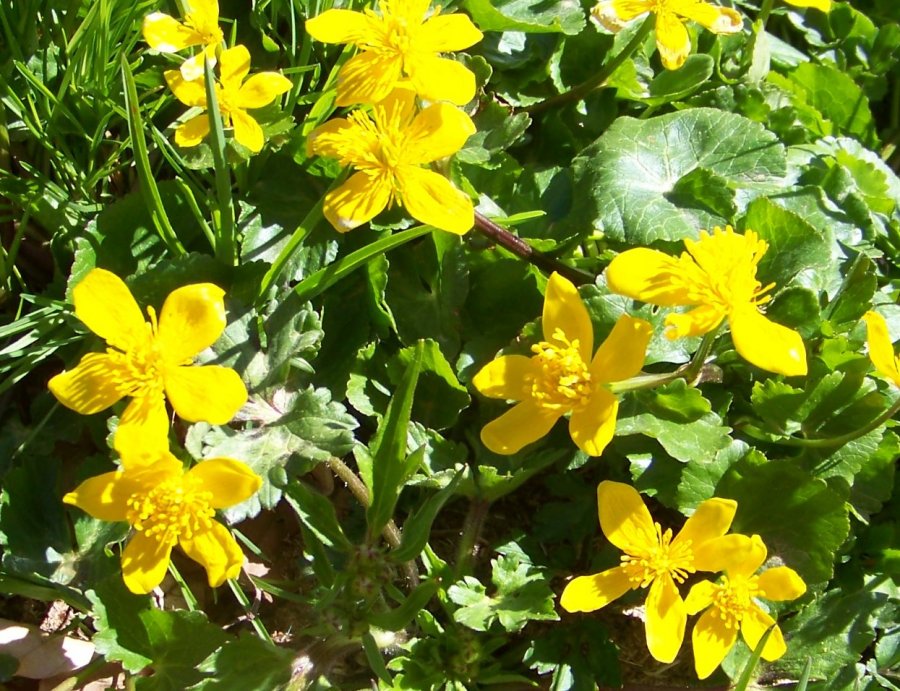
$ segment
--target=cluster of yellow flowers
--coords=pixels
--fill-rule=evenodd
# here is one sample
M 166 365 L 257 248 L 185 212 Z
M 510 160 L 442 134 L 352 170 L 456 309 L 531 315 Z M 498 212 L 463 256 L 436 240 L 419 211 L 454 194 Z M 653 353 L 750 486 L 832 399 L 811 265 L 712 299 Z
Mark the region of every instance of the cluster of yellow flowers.
M 169 420 L 166 397 L 178 415 L 188 421 L 227 424 L 247 400 L 247 391 L 239 375 L 230 368 L 212 365 L 192 366 L 193 357 L 216 341 L 226 326 L 223 290 L 210 283 L 185 285 L 169 294 L 159 314 L 149 306 L 147 322 L 126 284 L 113 273 L 94 268 L 72 289 L 76 316 L 108 345 L 105 353 L 87 353 L 76 367 L 53 377 L 47 386 L 62 404 L 83 415 L 103 411 L 127 396 L 131 399 L 121 416 L 112 443 L 121 458 L 121 469 L 88 479 L 63 499 L 102 520 L 128 522 L 136 531 L 122 554 L 123 577 L 128 588 L 135 593 L 148 593 L 163 580 L 173 546 L 179 543 L 187 555 L 205 567 L 212 587 L 238 575 L 244 556 L 228 529 L 213 519 L 215 510 L 232 506 L 254 495 L 262 481 L 246 464 L 226 457 L 204 460 L 187 471 L 169 451 Z
M 250 54 L 246 47 L 240 45 L 223 49 L 224 36 L 218 24 L 219 12 L 217 0 L 191 0 L 191 10 L 184 18 L 183 23 L 168 15 L 158 12 L 147 15 L 143 25 L 143 35 L 150 47 L 164 53 L 173 53 L 195 46 L 202 46 L 203 50 L 183 63 L 179 70 L 167 70 L 163 75 L 175 96 L 186 106 L 208 109 L 207 96 L 203 78 L 203 59 L 219 64 L 219 79 L 215 85 L 216 101 L 225 127 L 233 127 L 235 140 L 255 154 L 261 150 L 265 140 L 262 128 L 246 110 L 265 107 L 278 96 L 290 90 L 292 82 L 277 72 L 261 72 L 247 79 L 250 69 Z M 183 123 L 175 131 L 175 141 L 179 146 L 190 147 L 198 145 L 210 131 L 209 117 L 204 111 Z
M 343 233 L 367 222 L 385 208 L 399 204 L 417 221 L 460 235 L 473 228 L 474 212 L 471 199 L 442 175 L 423 166 L 455 154 L 476 130 L 469 116 L 457 107 L 474 99 L 476 88 L 475 75 L 460 63 L 437 54 L 467 48 L 481 40 L 482 35 L 467 16 L 460 14 L 440 14 L 439 7 L 426 17 L 431 0 L 381 0 L 380 15 L 369 9 L 362 12 L 333 8 L 305 22 L 308 34 L 325 43 L 347 43 L 357 46 L 360 51 L 343 65 L 338 75 L 336 102 L 338 106 L 363 105 L 344 118 L 333 119 L 312 132 L 308 140 L 308 153 L 334 157 L 357 171 L 345 182 L 325 195 L 324 214 L 335 229 Z
M 771 662 L 786 653 L 786 644 L 774 619 L 760 605 L 757 600 L 784 601 L 796 599 L 806 591 L 806 585 L 794 570 L 786 566 L 777 566 L 756 574 L 767 558 L 766 546 L 758 535 L 727 534 L 737 510 L 737 503 L 731 499 L 713 498 L 700 504 L 674 538 L 672 528 L 663 529 L 652 517 L 635 489 L 625 484 L 605 480 L 597 488 L 600 527 L 609 541 L 624 552 L 619 566 L 593 575 L 576 577 L 568 583 L 561 596 L 560 605 L 569 612 L 590 612 L 601 608 L 633 589 L 649 587 L 644 614 L 647 646 L 652 656 L 662 662 L 673 662 L 682 645 L 688 616 L 703 612 L 693 629 L 692 638 L 696 673 L 702 679 L 708 677 L 720 664 L 737 640 L 738 629 L 750 648 L 755 649 L 767 631 L 771 630 L 762 651 L 762 657 Z M 685 601 L 677 587 L 697 571 L 725 573 L 718 583 L 706 580 L 693 584 Z

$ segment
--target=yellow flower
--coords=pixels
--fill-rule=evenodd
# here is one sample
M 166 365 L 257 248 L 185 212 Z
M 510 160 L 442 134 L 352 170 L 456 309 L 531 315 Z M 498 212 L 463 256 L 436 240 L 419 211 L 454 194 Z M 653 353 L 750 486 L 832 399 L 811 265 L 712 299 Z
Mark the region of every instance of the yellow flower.
M 561 416 L 570 413 L 569 430 L 572 439 L 585 453 L 596 456 L 601 454 L 614 435 L 619 400 L 603 385 L 635 376 L 641 369 L 652 328 L 648 322 L 625 315 L 620 317 L 609 336 L 592 357 L 593 331 L 587 310 L 573 284 L 555 272 L 550 277 L 546 291 L 542 317 L 543 341 L 532 347 L 535 356 L 509 355 L 500 357 L 484 366 L 471 381 L 479 392 L 488 397 L 520 401 L 516 406 L 483 428 L 481 438 L 486 447 L 498 454 L 512 454 L 547 434 Z
M 621 565 L 594 575 L 577 577 L 568 583 L 561 596 L 560 605 L 569 612 L 588 612 L 600 609 L 632 589 L 649 587 L 645 605 L 645 627 L 648 649 L 655 659 L 668 663 L 674 660 L 683 642 L 687 613 L 676 583 L 681 583 L 694 571 L 715 571 L 721 554 L 729 552 L 735 536 L 725 536 L 735 515 L 737 504 L 733 500 L 714 498 L 701 503 L 673 540 L 671 528 L 663 531 L 659 523 L 655 523 L 637 491 L 629 485 L 604 480 L 597 489 L 600 527 L 608 540 L 625 553 L 621 558 Z
M 147 308 L 150 319 L 148 324 L 124 281 L 104 269 L 93 269 L 73 290 L 75 314 L 88 328 L 106 341 L 109 346 L 105 353 L 88 353 L 75 368 L 55 376 L 48 383 L 51 392 L 66 406 L 82 414 L 91 414 L 104 410 L 126 396 L 132 398 L 121 417 L 114 441 L 115 448 L 123 455 L 137 455 L 139 449 L 167 447 L 168 417 L 165 405 L 166 395 L 179 416 L 189 421 L 204 421 L 214 424 L 226 424 L 247 399 L 246 388 L 235 370 L 220 366 L 190 366 L 192 358 L 217 340 L 226 324 L 222 289 L 210 283 L 192 284 L 176 289 L 167 297 L 158 319 L 152 306 Z
M 189 0 L 190 10 L 186 13 L 183 24 L 169 15 L 159 12 L 155 12 L 145 17 L 142 28 L 145 41 L 153 48 L 161 52 L 172 53 L 194 46 L 203 46 L 203 51 L 183 63 L 180 70 L 185 80 L 191 81 L 202 77 L 204 70 L 203 63 L 204 57 L 215 65 L 216 59 L 216 51 L 224 39 L 222 32 L 218 25 L 219 11 L 217 0 Z
M 262 149 L 264 142 L 263 132 L 259 124 L 245 111 L 268 105 L 273 99 L 289 90 L 292 85 L 289 79 L 276 72 L 264 72 L 255 74 L 245 81 L 250 69 L 250 56 L 246 47 L 239 45 L 222 52 L 220 58 L 220 80 L 215 86 L 218 105 L 225 127 L 233 126 L 235 140 L 255 153 Z M 165 71 L 164 76 L 174 95 L 185 105 L 204 108 L 208 108 L 204 80 L 187 81 L 178 70 Z M 209 132 L 210 126 L 208 114 L 203 113 L 183 123 L 175 131 L 175 141 L 179 146 L 190 147 L 198 145 Z
M 135 531 L 122 553 L 122 570 L 126 586 L 134 593 L 148 593 L 162 581 L 169 563 L 172 549 L 177 543 L 187 555 L 206 569 L 210 586 L 216 587 L 239 574 L 243 559 L 242 551 L 229 531 L 220 523 L 214 520 L 215 510 L 232 506 L 252 496 L 260 487 L 262 480 L 243 463 L 229 458 L 213 458 L 199 463 L 186 472 L 181 463 L 167 450 L 155 450 L 149 463 L 147 458 L 133 459 L 123 453 L 123 469 L 89 478 L 63 497 L 63 502 L 76 506 L 96 518 L 108 521 L 127 521 Z
M 804 7 L 802 8 L 811 7 L 825 12 L 829 12 L 831 8 L 832 0 L 784 0 L 789 4 L 799 7 Z
M 718 583 L 703 581 L 692 586 L 685 603 L 687 613 L 694 614 L 706 610 L 694 626 L 692 637 L 696 671 L 699 679 L 705 679 L 718 667 L 736 641 L 738 628 L 749 647 L 754 650 L 769 627 L 773 627 L 762 652 L 763 659 L 770 661 L 780 658 L 787 650 L 782 633 L 772 617 L 757 604 L 756 597 L 776 601 L 792 600 L 806 592 L 806 584 L 792 568 L 781 566 L 769 569 L 758 575 L 754 575 L 767 557 L 766 547 L 757 534 L 748 539 L 743 536 L 728 536 L 745 538 L 746 547 L 721 554 L 717 570 L 724 570 L 725 574 Z
M 664 67 L 671 70 L 681 68 L 691 51 L 690 36 L 684 24 L 685 20 L 693 20 L 712 32 L 719 34 L 731 34 L 742 30 L 743 17 L 735 10 L 711 4 L 703 0 L 602 0 L 593 8 L 592 13 L 599 23 L 609 30 L 618 31 L 628 22 L 638 16 L 650 12 L 656 15 L 655 31 L 657 47 Z
M 306 21 L 306 30 L 313 38 L 326 43 L 351 43 L 361 50 L 341 68 L 338 77 L 336 104 L 340 107 L 360 103 L 375 103 L 384 99 L 399 82 L 408 80 L 419 95 L 429 101 L 448 101 L 461 105 L 473 99 L 476 87 L 474 74 L 457 61 L 439 57 L 437 53 L 466 49 L 484 37 L 467 16 L 460 14 L 441 15 L 439 6 L 426 18 L 430 0 L 380 0 L 381 17 L 368 8 L 364 13 L 341 9 L 332 9 Z
M 763 287 L 756 277 L 757 267 L 769 246 L 750 229 L 743 235 L 737 235 L 729 225 L 724 231 L 716 227 L 711 235 L 703 230 L 698 241 L 684 240 L 687 251 L 678 258 L 646 248 L 628 250 L 615 257 L 606 270 L 608 286 L 614 292 L 651 304 L 666 306 L 693 306 L 692 311 L 668 314 L 666 335 L 672 339 L 688 336 L 699 336 L 713 331 L 727 318 L 737 352 L 748 361 L 765 370 L 790 376 L 803 375 L 808 371 L 803 341 L 797 332 L 769 320 L 758 309 L 772 298 L 767 294 L 775 284 Z
M 369 112 L 355 109 L 347 118 L 334 119 L 317 128 L 310 134 L 307 145 L 309 153 L 334 157 L 358 171 L 340 186 L 326 195 L 324 202 L 324 215 L 337 231 L 346 232 L 370 220 L 386 207 L 399 202 L 414 219 L 460 235 L 470 230 L 474 222 L 473 206 L 468 196 L 453 186 L 447 178 L 421 166 L 454 154 L 476 130 L 470 118 L 459 109 L 444 103 L 433 104 L 416 113 L 415 92 L 399 87 Z
M 884 317 L 874 311 L 869 311 L 863 317 L 867 326 L 867 340 L 870 359 L 878 372 L 892 381 L 895 385 L 900 386 L 900 359 L 895 356 L 894 350 Z

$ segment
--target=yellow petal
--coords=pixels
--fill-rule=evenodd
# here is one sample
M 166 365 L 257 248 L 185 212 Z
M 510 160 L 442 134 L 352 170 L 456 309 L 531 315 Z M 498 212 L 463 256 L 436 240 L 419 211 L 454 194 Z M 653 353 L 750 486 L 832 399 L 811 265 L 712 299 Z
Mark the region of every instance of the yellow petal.
M 339 72 L 337 88 L 336 105 L 342 107 L 360 103 L 377 103 L 385 99 L 400 79 L 402 74 L 402 58 L 398 55 L 389 54 L 385 55 L 372 51 L 358 54 L 346 62 Z
M 204 84 L 202 80 L 197 80 L 191 81 L 187 80 L 179 70 L 168 70 L 163 74 L 170 89 L 179 101 L 188 106 L 206 108 L 207 102 L 205 88 Z
M 708 580 L 704 580 L 697 583 L 692 586 L 685 601 L 685 607 L 687 614 L 693 615 L 707 608 L 713 601 L 716 590 L 715 584 Z
M 242 82 L 249 72 L 250 68 L 250 55 L 248 49 L 244 46 L 240 44 L 223 51 L 220 56 L 220 80 L 224 89 L 231 92 L 238 93 Z
M 232 579 L 238 576 L 244 560 L 244 555 L 231 533 L 220 523 L 212 521 L 208 528 L 196 531 L 189 540 L 183 536 L 179 542 L 180 546 L 189 557 L 200 564 L 206 569 L 210 587 L 217 587 L 223 584 L 226 579 Z
M 179 51 L 185 48 L 203 43 L 203 38 L 197 31 L 186 26 L 169 15 L 157 11 L 146 16 L 143 21 L 142 28 L 143 37 L 150 47 L 161 52 L 170 53 Z
M 105 340 L 110 345 L 125 352 L 148 340 L 149 329 L 139 308 L 127 286 L 117 275 L 102 269 L 92 269 L 73 290 L 73 299 L 76 316 L 93 332 Z
M 125 459 L 133 458 L 141 464 L 146 463 L 147 458 L 155 458 L 159 453 L 168 451 L 169 447 L 168 435 L 169 417 L 165 404 L 165 400 L 161 392 L 133 398 L 128 405 L 120 419 L 113 441 L 114 449 Z
M 673 12 L 662 12 L 657 14 L 656 23 L 656 43 L 663 65 L 666 69 L 673 70 L 681 67 L 690 53 L 691 47 L 689 34 L 682 21 Z
M 786 652 L 786 645 L 780 628 L 776 625 L 774 619 L 753 603 L 744 613 L 741 623 L 741 632 L 744 639 L 751 650 L 755 650 L 766 631 L 774 625 L 761 654 L 764 660 L 771 661 L 778 659 Z
M 698 571 L 717 572 L 724 571 L 730 574 L 742 573 L 746 571 L 746 565 L 753 561 L 755 565 L 748 575 L 754 573 L 763 560 L 756 562 L 753 541 L 748 536 L 737 534 L 731 534 L 707 540 L 698 545 L 692 545 L 692 550 L 694 557 L 694 568 Z
M 213 365 L 189 366 L 167 368 L 165 375 L 165 383 L 166 393 L 176 413 L 183 419 L 191 422 L 204 421 L 211 424 L 222 425 L 228 423 L 247 400 L 246 388 L 239 375 L 231 368 Z
M 787 566 L 780 566 L 766 570 L 759 576 L 758 585 L 761 591 L 760 597 L 774 601 L 787 601 L 795 599 L 803 595 L 806 591 L 806 585 L 797 572 Z
M 239 143 L 248 148 L 252 153 L 257 153 L 263 148 L 265 141 L 263 130 L 253 117 L 244 111 L 240 110 L 232 110 L 231 114 L 235 140 Z
M 238 108 L 247 109 L 261 108 L 269 104 L 278 96 L 290 90 L 292 86 L 292 82 L 284 76 L 276 72 L 262 72 L 251 76 L 239 89 L 235 104 Z
M 75 368 L 55 376 L 48 382 L 49 389 L 63 405 L 81 414 L 91 414 L 104 410 L 122 398 L 128 390 L 129 382 L 121 378 L 128 373 L 119 371 L 116 361 L 106 354 L 98 353 L 86 354 Z
M 243 501 L 254 495 L 261 485 L 261 478 L 244 463 L 230 458 L 210 458 L 199 463 L 188 471 L 188 475 L 201 480 L 204 490 L 210 491 L 213 495 L 209 505 L 213 508 L 218 509 L 230 507 Z
M 485 365 L 472 379 L 473 386 L 483 395 L 488 397 L 519 401 L 528 398 L 531 388 L 531 380 L 534 375 L 534 367 L 532 359 L 522 355 L 509 355 L 499 357 Z
M 666 663 L 673 662 L 679 651 L 683 641 L 687 617 L 683 601 L 673 580 L 669 574 L 656 577 L 651 585 L 645 605 L 646 615 L 646 639 L 649 652 L 656 660 Z
M 722 536 L 727 532 L 732 522 L 737 509 L 737 504 L 734 500 L 719 498 L 712 498 L 701 503 L 687 521 L 673 541 L 673 547 L 684 544 L 689 544 L 695 550 L 708 540 Z
M 578 351 L 584 363 L 590 362 L 593 346 L 593 328 L 586 308 L 575 286 L 567 279 L 554 271 L 549 278 L 545 293 L 542 317 L 542 330 L 545 341 L 552 341 L 557 330 L 561 331 L 570 342 L 578 341 Z
M 737 630 L 734 626 L 728 626 L 726 620 L 717 615 L 717 611 L 711 608 L 702 615 L 695 625 L 692 634 L 692 639 L 696 673 L 699 679 L 704 679 L 711 675 L 724 659 L 728 652 L 736 642 Z
M 126 546 L 122 554 L 121 563 L 123 578 L 128 589 L 132 592 L 138 594 L 147 594 L 162 582 L 170 560 L 171 546 L 152 537 L 148 537 L 142 532 L 136 532 Z
M 591 456 L 599 456 L 612 439 L 615 433 L 618 404 L 617 398 L 604 389 L 598 387 L 593 393 L 588 404 L 580 408 L 574 409 L 569 420 L 569 430 L 571 438 L 581 450 Z
M 487 424 L 481 431 L 481 440 L 487 448 L 497 454 L 508 455 L 516 453 L 525 446 L 545 436 L 560 417 L 560 413 L 546 410 L 529 399 L 519 403 L 498 418 Z
M 177 145 L 185 148 L 189 148 L 200 144 L 209 132 L 210 128 L 209 115 L 204 113 L 194 117 L 180 125 L 175 132 L 175 141 Z
M 317 16 L 306 21 L 305 26 L 307 33 L 315 39 L 325 43 L 353 43 L 368 42 L 377 39 L 378 34 L 372 31 L 372 22 L 367 15 L 362 13 L 343 9 L 330 9 Z
M 831 7 L 831 0 L 784 0 L 792 5 L 799 7 L 811 7 L 826 12 L 830 11 Z
M 326 194 L 323 205 L 323 211 L 326 218 L 338 232 L 347 232 L 369 221 L 386 207 L 391 197 L 392 189 L 390 179 L 376 171 L 362 171 L 354 174 L 344 183 L 336 189 Z
M 667 338 L 672 339 L 705 335 L 717 329 L 727 314 L 718 305 L 703 305 L 685 312 L 668 314 L 665 321 L 666 329 L 665 334 Z
M 121 471 L 102 474 L 89 478 L 81 483 L 77 488 L 63 497 L 63 502 L 73 505 L 96 518 L 107 521 L 122 521 L 126 520 L 128 506 L 127 501 L 138 487 L 134 482 Z
M 226 320 L 222 289 L 212 283 L 199 283 L 186 285 L 176 289 L 168 295 L 160 313 L 155 344 L 166 362 L 174 364 L 183 364 L 216 341 L 225 328 Z
M 886 322 L 883 316 L 873 311 L 869 311 L 864 316 L 867 328 L 867 341 L 870 359 L 878 372 L 893 381 L 896 385 L 900 386 L 900 371 Z
M 661 252 L 645 248 L 637 248 L 620 253 L 614 258 L 607 268 L 605 273 L 608 287 L 612 292 L 655 305 L 670 306 L 691 304 L 691 297 L 682 282 L 672 281 L 673 275 L 678 275 L 679 268 L 677 259 Z
M 594 575 L 577 577 L 570 581 L 566 586 L 560 598 L 560 604 L 567 612 L 590 612 L 600 609 L 618 598 L 633 587 L 625 567 L 619 566 Z
M 196 82 L 203 88 L 204 68 L 204 60 L 209 61 L 211 70 L 217 63 L 215 46 L 209 46 L 201 52 L 185 60 L 181 65 L 178 71 L 183 79 L 189 82 Z
M 654 0 L 611 0 L 612 9 L 621 21 L 629 21 L 642 14 L 655 8 L 657 4 Z
M 752 305 L 731 314 L 730 326 L 735 349 L 746 360 L 764 370 L 788 376 L 798 376 L 807 374 L 806 353 L 802 338 L 796 331 L 771 321 L 763 315 Z
M 612 331 L 596 352 L 590 366 L 592 378 L 596 381 L 605 383 L 621 381 L 637 375 L 643 367 L 647 346 L 652 335 L 652 326 L 645 320 L 622 315 L 617 321 Z
M 464 105 L 474 98 L 476 90 L 476 82 L 475 75 L 461 63 L 451 59 L 434 56 L 421 56 L 407 66 L 409 77 L 415 89 L 424 99 L 432 101 L 447 101 L 459 105 Z
M 474 224 L 474 210 L 472 202 L 468 195 L 454 187 L 448 179 L 434 171 L 413 166 L 403 166 L 395 171 L 399 192 L 404 207 L 411 216 L 422 223 L 460 235 L 470 231 Z
M 433 104 L 421 111 L 414 119 L 406 135 L 408 139 L 415 143 L 415 158 L 407 158 L 408 163 L 424 164 L 453 155 L 462 148 L 469 137 L 476 132 L 476 128 L 470 117 L 460 109 L 448 104 Z
M 314 129 L 307 138 L 307 152 L 310 156 L 314 154 L 342 159 L 346 154 L 346 148 L 353 143 L 359 127 L 344 118 L 334 118 Z M 374 147 L 378 142 L 373 142 Z M 372 138 L 377 139 L 377 135 Z
M 198 29 L 203 30 L 209 33 L 218 28 L 219 14 L 218 0 L 188 0 L 187 4 L 189 13 L 194 24 Z
M 482 40 L 483 35 L 466 15 L 456 13 L 452 14 L 443 14 L 431 17 L 424 22 L 417 35 L 417 48 L 427 52 L 438 53 L 463 50 Z
M 713 5 L 705 1 L 695 0 L 680 0 L 672 5 L 672 12 L 699 23 L 707 29 L 718 34 L 729 34 L 741 31 L 743 24 L 743 16 L 733 9 Z
M 610 481 L 603 481 L 598 486 L 597 492 L 599 519 L 602 531 L 611 543 L 626 553 L 633 554 L 642 549 L 656 549 L 658 544 L 655 526 L 651 516 L 638 492 L 631 485 Z

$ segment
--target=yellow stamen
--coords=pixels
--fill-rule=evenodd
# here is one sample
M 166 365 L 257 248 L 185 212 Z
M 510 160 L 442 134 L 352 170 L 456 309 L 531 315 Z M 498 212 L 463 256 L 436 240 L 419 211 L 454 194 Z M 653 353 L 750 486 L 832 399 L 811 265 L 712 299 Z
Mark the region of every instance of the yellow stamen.
M 678 583 L 682 583 L 688 575 L 695 572 L 693 564 L 693 553 L 690 540 L 684 540 L 676 545 L 672 545 L 672 529 L 667 529 L 663 532 L 660 523 L 654 523 L 657 538 L 656 545 L 645 547 L 632 547 L 621 559 L 622 565 L 626 567 L 629 578 L 635 587 L 646 587 L 658 577 L 668 574 Z
M 571 341 L 557 328 L 552 337 L 552 341 L 542 341 L 531 347 L 540 371 L 531 384 L 531 394 L 533 399 L 543 407 L 550 409 L 574 409 L 587 404 L 590 400 L 592 391 L 591 376 L 587 365 L 580 355 L 578 338 Z
M 731 580 L 726 576 L 722 576 L 722 583 L 714 585 L 715 591 L 713 595 L 713 610 L 716 616 L 723 620 L 727 628 L 737 628 L 745 615 L 754 606 L 753 597 L 759 593 L 758 576 L 744 577 L 735 577 Z
M 213 498 L 212 492 L 199 489 L 201 482 L 188 474 L 171 478 L 147 491 L 142 491 L 132 494 L 127 501 L 127 520 L 136 530 L 165 544 L 176 545 L 180 538 L 191 539 L 196 532 L 202 529 L 208 529 L 215 512 L 209 505 Z

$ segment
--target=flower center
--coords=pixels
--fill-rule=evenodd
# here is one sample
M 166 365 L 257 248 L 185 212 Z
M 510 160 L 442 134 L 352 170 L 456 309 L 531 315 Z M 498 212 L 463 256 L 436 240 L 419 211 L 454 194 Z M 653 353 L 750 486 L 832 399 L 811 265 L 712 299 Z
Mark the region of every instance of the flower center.
M 165 544 L 174 545 L 182 538 L 189 539 L 199 530 L 208 528 L 215 513 L 214 509 L 210 506 L 213 496 L 212 492 L 200 489 L 200 480 L 186 474 L 166 480 L 149 491 L 134 492 L 127 501 L 127 519 L 134 529 Z
M 591 384 L 591 376 L 587 366 L 579 352 L 579 339 L 569 340 L 560 329 L 556 329 L 552 337 L 552 341 L 542 341 L 531 347 L 536 356 L 532 359 L 538 363 L 538 371 L 531 383 L 531 396 L 542 407 L 553 409 L 571 409 L 583 406 L 589 402 L 593 388 Z
M 205 16 L 194 13 L 187 13 L 184 18 L 184 23 L 195 31 L 200 35 L 203 45 L 216 45 L 222 43 L 224 39 L 224 35 L 218 24 L 205 22 Z
M 684 240 L 688 253 L 682 254 L 678 261 L 678 273 L 671 277 L 673 281 L 681 284 L 689 296 L 689 304 L 699 304 L 715 306 L 724 314 L 730 314 L 733 310 L 750 305 L 758 306 L 767 303 L 771 298 L 767 293 L 773 288 L 774 283 L 763 287 L 756 277 L 758 266 L 769 245 L 750 229 L 743 235 L 736 234 L 729 225 L 724 231 L 716 226 L 712 234 L 703 231 L 698 241 Z
M 164 386 L 163 376 L 164 360 L 155 342 L 157 327 L 156 313 L 152 307 L 147 307 L 151 322 L 145 323 L 147 337 L 128 351 L 123 352 L 110 348 L 106 350 L 111 359 L 110 378 L 123 395 L 141 397 L 160 393 Z
M 695 573 L 690 539 L 676 545 L 672 545 L 672 529 L 666 529 L 664 533 L 659 523 L 654 523 L 657 539 L 657 544 L 648 548 L 631 547 L 621 558 L 622 565 L 626 568 L 630 581 L 637 587 L 646 587 L 658 577 L 668 574 L 678 583 L 682 583 L 690 573 Z
M 758 577 L 754 576 L 749 578 L 739 577 L 729 580 L 727 576 L 723 576 L 721 584 L 714 584 L 713 604 L 715 615 L 723 620 L 727 628 L 737 628 L 746 613 L 753 605 L 752 598 L 759 593 Z

